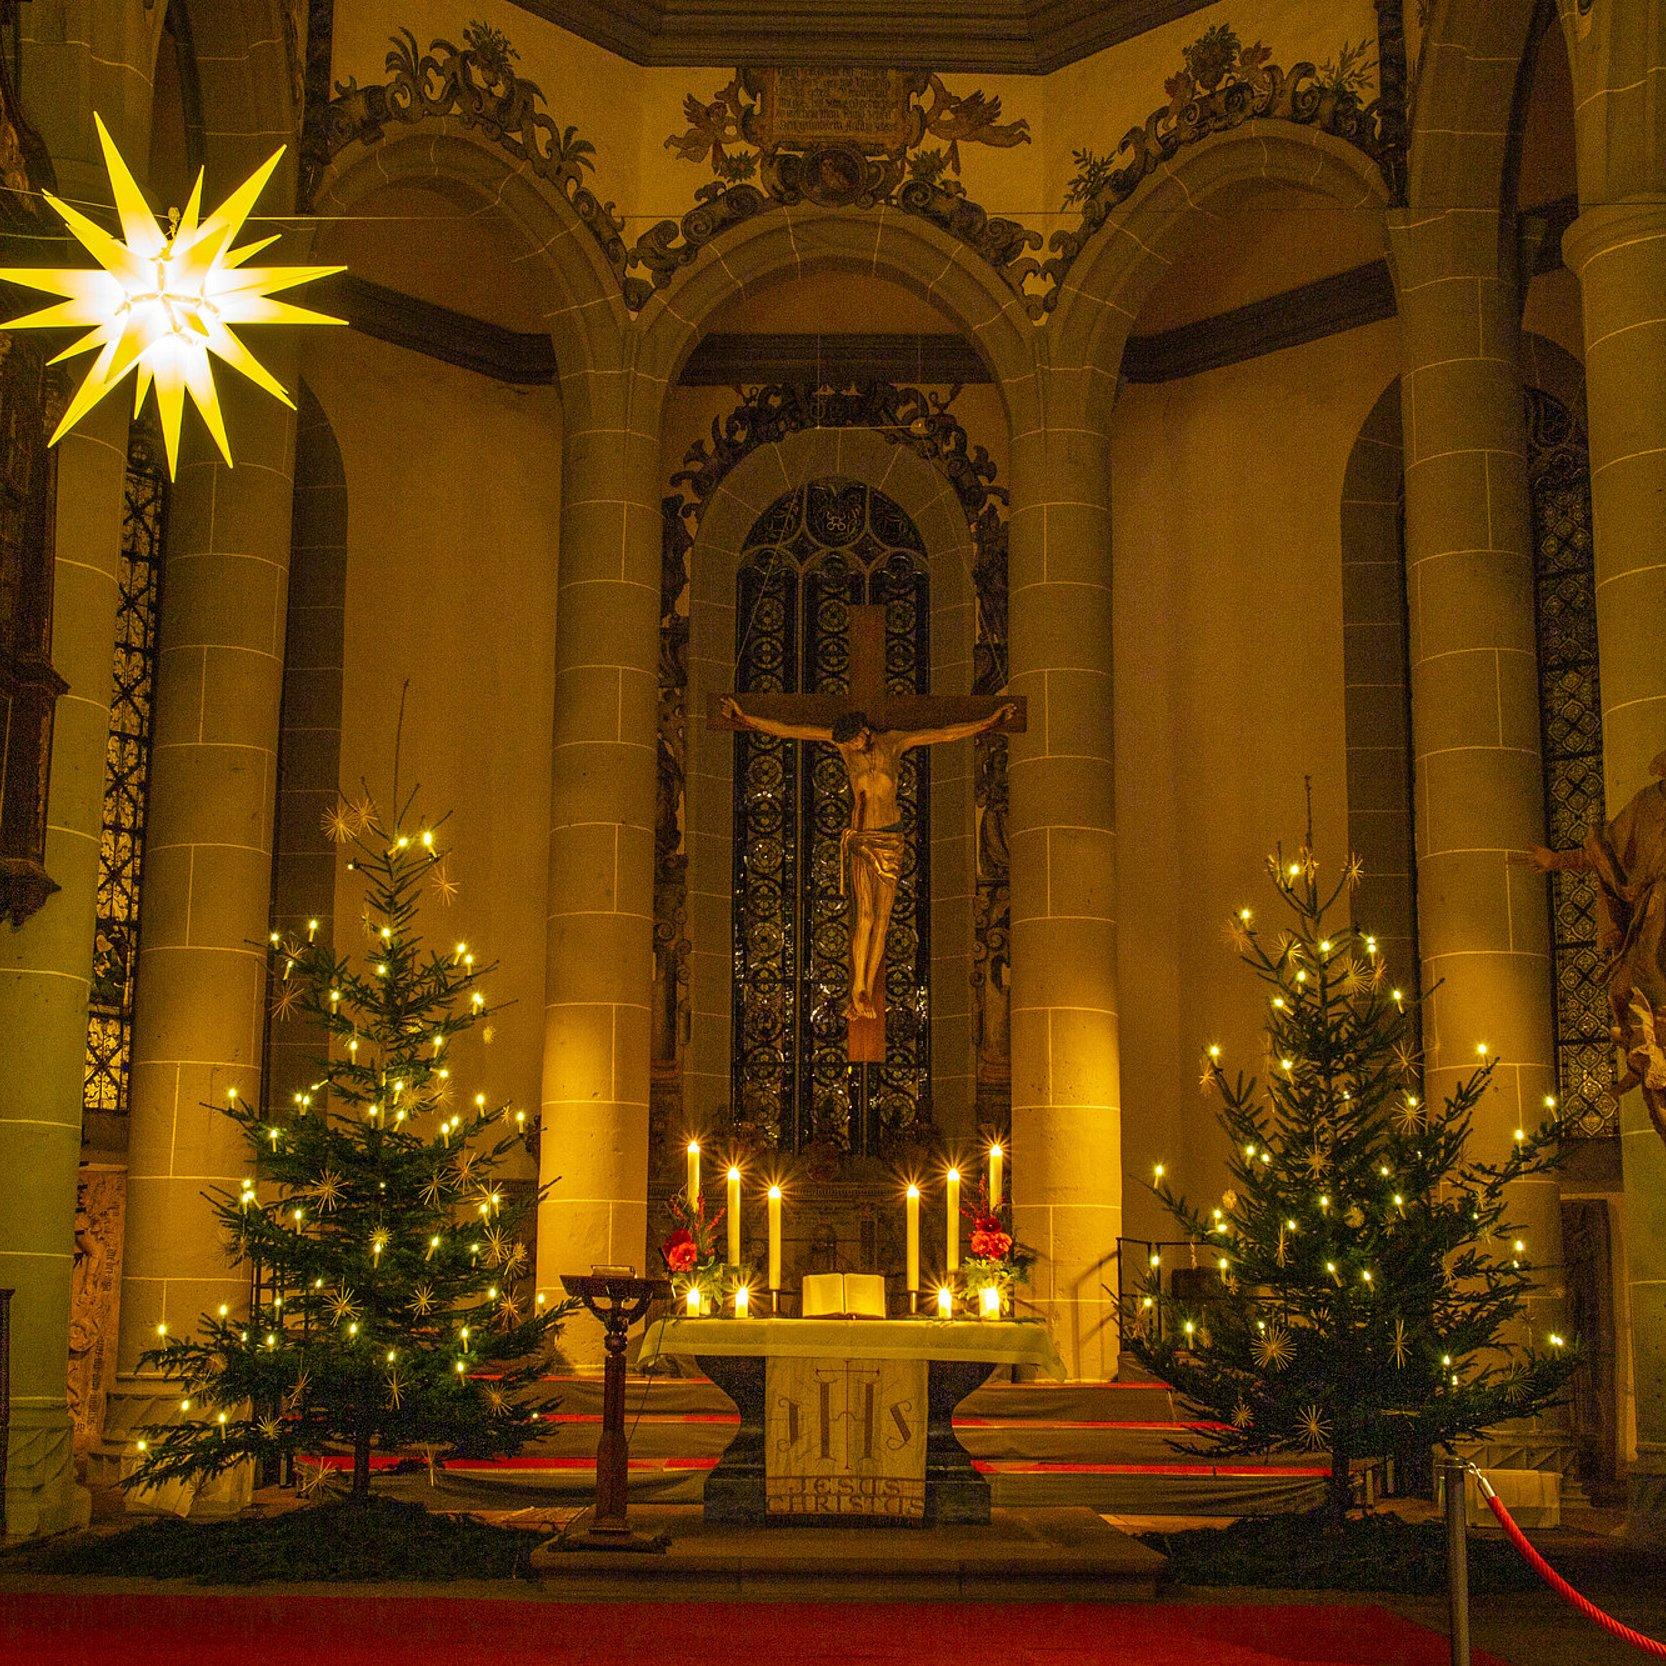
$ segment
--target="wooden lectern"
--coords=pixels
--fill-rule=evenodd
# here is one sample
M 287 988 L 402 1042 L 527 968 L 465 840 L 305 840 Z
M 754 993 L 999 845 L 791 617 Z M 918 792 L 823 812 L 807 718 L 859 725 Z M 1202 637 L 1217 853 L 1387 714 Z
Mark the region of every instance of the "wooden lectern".
M 563 1551 L 664 1552 L 668 1541 L 665 1534 L 639 1534 L 628 1525 L 628 1445 L 625 1430 L 625 1357 L 629 1330 L 655 1300 L 669 1299 L 673 1291 L 667 1279 L 597 1271 L 587 1275 L 564 1275 L 561 1282 L 568 1294 L 577 1298 L 602 1323 L 605 1333 L 604 1388 L 602 1426 L 597 1451 L 597 1495 L 593 1511 L 576 1519 L 555 1543 Z

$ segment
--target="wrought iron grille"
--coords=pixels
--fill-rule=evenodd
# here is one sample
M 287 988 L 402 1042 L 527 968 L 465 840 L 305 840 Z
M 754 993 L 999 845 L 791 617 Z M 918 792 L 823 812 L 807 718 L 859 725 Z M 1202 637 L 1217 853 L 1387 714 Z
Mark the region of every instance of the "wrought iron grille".
M 1566 405 L 1536 388 L 1527 392 L 1530 488 L 1535 557 L 1538 663 L 1548 844 L 1559 849 L 1581 845 L 1591 824 L 1604 819 L 1601 705 L 1598 662 L 1588 448 L 1583 426 Z M 1588 873 L 1560 872 L 1551 875 L 1554 1005 L 1559 1097 L 1571 1131 L 1581 1138 L 1617 1135 L 1617 1108 L 1611 1092 L 1611 1049 L 1601 955 L 1597 947 L 1595 883 Z
M 136 423 L 130 431 L 125 488 L 110 724 L 106 758 L 103 820 L 98 879 L 96 932 L 84 1084 L 85 1113 L 127 1114 L 144 834 L 147 810 L 160 591 L 168 499 L 168 478 L 152 433 Z
M 874 1155 L 929 1118 L 929 760 L 925 748 L 906 754 L 899 783 L 906 856 L 887 938 L 887 1061 L 881 1066 L 847 1062 L 845 1006 L 851 985 L 848 903 L 840 888 L 840 837 L 851 816 L 849 781 L 836 751 L 742 733 L 735 740 L 733 849 L 735 866 L 733 1101 L 740 1121 L 772 1142 L 795 1150 L 817 1143 Z M 861 483 L 815 481 L 779 499 L 757 520 L 744 546 L 737 581 L 737 687 L 744 692 L 845 692 L 849 686 L 848 607 L 865 603 L 887 606 L 886 676 L 894 692 L 925 692 L 929 675 L 929 593 L 924 546 L 911 520 L 891 499 Z

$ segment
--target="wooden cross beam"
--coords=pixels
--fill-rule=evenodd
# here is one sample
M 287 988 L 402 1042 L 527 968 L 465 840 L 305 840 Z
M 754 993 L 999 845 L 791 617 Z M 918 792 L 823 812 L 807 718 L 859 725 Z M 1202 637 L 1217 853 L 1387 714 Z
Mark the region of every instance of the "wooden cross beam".
M 876 730 L 926 735 L 946 727 L 990 721 L 1009 705 L 1017 711 L 991 729 L 1022 732 L 1026 724 L 1023 698 L 894 694 L 886 689 L 886 609 L 882 606 L 851 606 L 849 610 L 850 692 L 842 694 L 749 693 L 741 697 L 747 716 L 776 722 L 830 729 L 840 716 L 861 712 Z M 853 1063 L 882 1062 L 885 1056 L 884 978 L 875 987 L 877 1016 L 848 1019 L 848 1056 Z M 723 712 L 724 695 L 713 695 L 707 720 L 710 728 L 736 730 L 746 727 Z

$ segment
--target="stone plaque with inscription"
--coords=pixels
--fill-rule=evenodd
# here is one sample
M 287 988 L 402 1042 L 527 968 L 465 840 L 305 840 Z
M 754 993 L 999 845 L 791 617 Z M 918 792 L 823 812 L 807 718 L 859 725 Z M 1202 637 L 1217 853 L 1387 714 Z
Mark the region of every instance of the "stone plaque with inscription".
M 900 1522 L 925 1520 L 926 1508 L 927 1365 L 924 1360 L 770 1358 L 767 1363 L 765 1423 L 765 1496 L 768 1515 L 885 1518 Z
M 806 67 L 764 70 L 755 74 L 760 98 L 754 126 L 761 148 L 808 147 L 840 141 L 861 150 L 901 152 L 910 141 L 910 77 L 904 72 L 856 67 L 836 68 Z

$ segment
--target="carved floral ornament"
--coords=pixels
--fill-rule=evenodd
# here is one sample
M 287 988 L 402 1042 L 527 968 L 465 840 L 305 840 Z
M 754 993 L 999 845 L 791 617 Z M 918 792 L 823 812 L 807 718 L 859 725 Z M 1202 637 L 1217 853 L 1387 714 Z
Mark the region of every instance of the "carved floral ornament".
M 960 180 L 962 144 L 1009 147 L 1030 142 L 1028 120 L 1002 121 L 1001 100 L 978 91 L 954 95 L 935 73 L 860 69 L 739 70 L 712 96 L 684 98 L 685 130 L 664 142 L 681 159 L 711 170 L 681 219 L 659 221 L 627 244 L 625 218 L 586 181 L 597 165 L 594 145 L 546 113 L 543 89 L 517 71 L 519 55 L 502 31 L 478 21 L 464 29 L 462 45 L 438 38 L 423 52 L 409 30 L 394 36 L 385 60 L 388 82 L 363 88 L 351 77 L 308 119 L 305 161 L 308 196 L 331 161 L 352 143 L 375 144 L 393 125 L 446 116 L 480 133 L 561 192 L 598 244 L 633 314 L 727 228 L 774 208 L 806 202 L 832 207 L 890 206 L 938 224 L 996 271 L 1038 323 L 1051 310 L 1074 260 L 1116 207 L 1184 146 L 1259 118 L 1313 127 L 1356 146 L 1377 163 L 1396 194 L 1404 173 L 1403 75 L 1385 30 L 1381 74 L 1372 48 L 1345 43 L 1332 62 L 1280 68 L 1262 42 L 1245 47 L 1229 25 L 1215 25 L 1184 51 L 1182 67 L 1165 83 L 1167 99 L 1104 156 L 1081 148 L 1063 206 L 1080 212 L 1079 224 L 1053 233 L 1042 261 L 1043 234 L 972 202 Z M 1366 101 L 1379 77 L 1383 91 Z

